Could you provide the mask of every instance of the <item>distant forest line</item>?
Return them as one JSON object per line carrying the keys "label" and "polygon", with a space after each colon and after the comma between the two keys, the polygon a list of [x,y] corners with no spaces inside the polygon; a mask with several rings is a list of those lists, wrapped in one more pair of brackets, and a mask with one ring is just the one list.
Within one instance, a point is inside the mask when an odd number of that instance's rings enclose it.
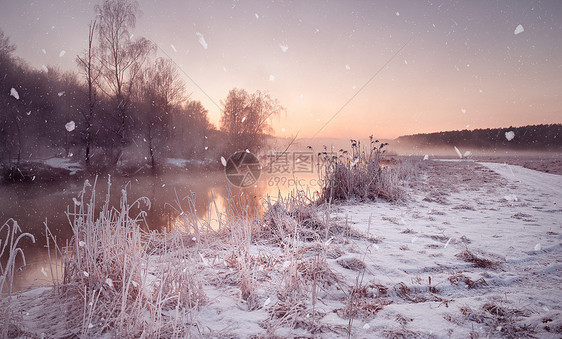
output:
{"label": "distant forest line", "polygon": [[432,133],[425,133],[403,136],[398,137],[395,141],[401,144],[416,145],[416,147],[424,148],[439,147],[446,145],[450,146],[469,147],[483,149],[502,149],[525,150],[562,151],[562,124],[541,124],[539,125],[529,125],[520,127],[498,128],[438,132]]}

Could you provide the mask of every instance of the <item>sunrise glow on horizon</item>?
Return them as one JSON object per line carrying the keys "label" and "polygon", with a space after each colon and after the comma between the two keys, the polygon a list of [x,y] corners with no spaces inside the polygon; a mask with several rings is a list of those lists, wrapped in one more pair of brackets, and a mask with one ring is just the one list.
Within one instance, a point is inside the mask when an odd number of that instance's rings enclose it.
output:
{"label": "sunrise glow on horizon", "polygon": [[[212,123],[218,127],[221,103],[232,88],[242,88],[249,92],[266,91],[286,108],[286,112],[272,119],[276,136],[323,137],[364,137],[372,134],[381,138],[392,138],[408,134],[449,130],[503,127],[562,122],[562,18],[562,2],[521,2],[505,1],[492,2],[349,1],[263,2],[151,1],[138,1],[143,15],[138,18],[134,34],[148,38],[159,46],[158,55],[170,57],[180,68],[192,100],[200,100],[208,111]],[[82,2],[58,0],[49,2],[17,1],[1,3],[0,27],[17,47],[15,54],[37,69],[54,67],[65,71],[76,70],[75,57],[86,48],[88,23],[95,18],[96,1]]]}

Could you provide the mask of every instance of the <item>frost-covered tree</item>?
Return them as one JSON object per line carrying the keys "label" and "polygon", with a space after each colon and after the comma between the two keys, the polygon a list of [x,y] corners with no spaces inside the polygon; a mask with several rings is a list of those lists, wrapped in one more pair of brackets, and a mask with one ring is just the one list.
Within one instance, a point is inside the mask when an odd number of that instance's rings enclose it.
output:
{"label": "frost-covered tree", "polygon": [[117,128],[113,130],[119,137],[121,145],[120,153],[128,141],[127,136],[129,107],[131,102],[133,89],[140,76],[143,65],[155,49],[154,43],[144,38],[133,39],[131,31],[135,26],[139,7],[137,1],[123,0],[105,0],[102,4],[96,7],[99,23],[98,29],[99,45],[99,57],[101,69],[102,91],[111,97],[114,103]]}
{"label": "frost-covered tree", "polygon": [[[170,122],[172,109],[180,104],[187,98],[185,92],[185,84],[181,79],[175,66],[170,59],[157,58],[154,62],[146,67],[139,79],[136,89],[136,94],[137,100],[140,104],[142,113],[140,117],[142,127],[148,147],[151,164],[153,170],[156,166],[156,142],[162,143],[171,137],[171,133],[172,127]],[[158,135],[160,140],[156,140]]]}
{"label": "frost-covered tree", "polygon": [[86,83],[86,87],[88,99],[87,108],[82,110],[81,113],[84,119],[85,129],[84,134],[85,160],[86,166],[89,166],[91,154],[92,136],[93,136],[92,132],[94,113],[95,108],[98,102],[97,88],[99,78],[101,74],[100,66],[96,61],[96,57],[94,49],[94,39],[96,28],[96,19],[90,23],[88,33],[88,48],[80,55],[76,56],[76,62],[83,77]]}
{"label": "frost-covered tree", "polygon": [[249,149],[253,151],[258,151],[264,144],[266,135],[271,132],[271,126],[269,122],[269,118],[280,113],[284,109],[277,100],[273,98],[268,94],[258,91],[251,95],[244,90],[235,88],[230,91],[226,99],[223,103],[223,113],[220,120],[221,126],[221,130],[229,136],[229,151]]}

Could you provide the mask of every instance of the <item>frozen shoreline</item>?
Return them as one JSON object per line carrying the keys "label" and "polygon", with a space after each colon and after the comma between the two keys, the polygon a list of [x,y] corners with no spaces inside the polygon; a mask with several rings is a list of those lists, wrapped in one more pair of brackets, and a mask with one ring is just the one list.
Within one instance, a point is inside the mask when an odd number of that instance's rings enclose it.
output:
{"label": "frozen shoreline", "polygon": [[[393,204],[382,201],[371,203],[349,203],[333,206],[331,211],[319,210],[320,219],[329,214],[331,227],[347,225],[357,232],[326,241],[304,240],[291,246],[261,243],[258,239],[246,248],[230,248],[219,241],[199,250],[199,255],[191,260],[207,300],[192,318],[192,335],[207,337],[229,336],[242,338],[261,335],[326,337],[346,337],[349,330],[352,337],[363,338],[403,335],[421,337],[469,337],[474,334],[495,337],[511,335],[522,336],[559,337],[562,332],[562,291],[562,244],[562,176],[546,174],[510,165],[464,161],[448,162],[424,161],[418,177],[411,184],[411,196],[406,204]],[[43,315],[57,307],[40,302],[53,297],[45,287],[13,297],[13,306],[20,315],[20,328],[27,333],[55,335],[75,333],[77,329],[67,328],[63,313],[54,314],[47,323]],[[251,288],[248,297],[240,287],[242,264],[247,266]],[[287,292],[291,281],[299,286],[298,295]]]}

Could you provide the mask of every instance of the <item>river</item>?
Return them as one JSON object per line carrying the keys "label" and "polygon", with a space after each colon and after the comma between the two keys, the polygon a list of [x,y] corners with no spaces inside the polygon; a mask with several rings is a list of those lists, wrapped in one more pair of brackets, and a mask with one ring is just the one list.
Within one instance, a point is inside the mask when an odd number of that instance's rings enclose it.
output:
{"label": "river", "polygon": [[[138,175],[134,177],[110,177],[111,183],[110,201],[113,206],[118,206],[122,188],[126,188],[128,201],[132,202],[141,197],[147,197],[151,203],[150,210],[143,206],[147,213],[145,227],[154,230],[172,229],[179,212],[172,207],[177,205],[176,201],[188,196],[194,197],[197,218],[207,220],[212,228],[216,223],[216,210],[224,211],[229,189],[234,197],[244,195],[262,207],[265,199],[278,197],[279,191],[284,197],[296,188],[307,190],[311,194],[319,190],[317,174],[301,174],[297,177],[263,173],[254,186],[247,188],[238,188],[228,184],[224,171],[204,171],[187,170],[187,171],[156,175]],[[50,260],[58,264],[55,271],[50,269],[46,237],[46,225],[61,247],[72,237],[72,232],[66,211],[74,208],[75,201],[84,187],[84,179],[73,179],[55,183],[41,183],[9,184],[0,186],[0,220],[2,224],[10,218],[16,220],[23,231],[35,235],[35,243],[25,237],[18,245],[25,252],[26,266],[18,259],[13,285],[13,292],[21,291],[36,286],[52,284],[52,271],[55,276],[61,277],[60,261]],[[86,179],[95,187],[97,206],[101,206],[106,199],[109,175]],[[0,235],[3,241],[6,237],[6,228]],[[5,268],[6,252],[1,263]],[[182,205],[187,206],[184,199]]]}

